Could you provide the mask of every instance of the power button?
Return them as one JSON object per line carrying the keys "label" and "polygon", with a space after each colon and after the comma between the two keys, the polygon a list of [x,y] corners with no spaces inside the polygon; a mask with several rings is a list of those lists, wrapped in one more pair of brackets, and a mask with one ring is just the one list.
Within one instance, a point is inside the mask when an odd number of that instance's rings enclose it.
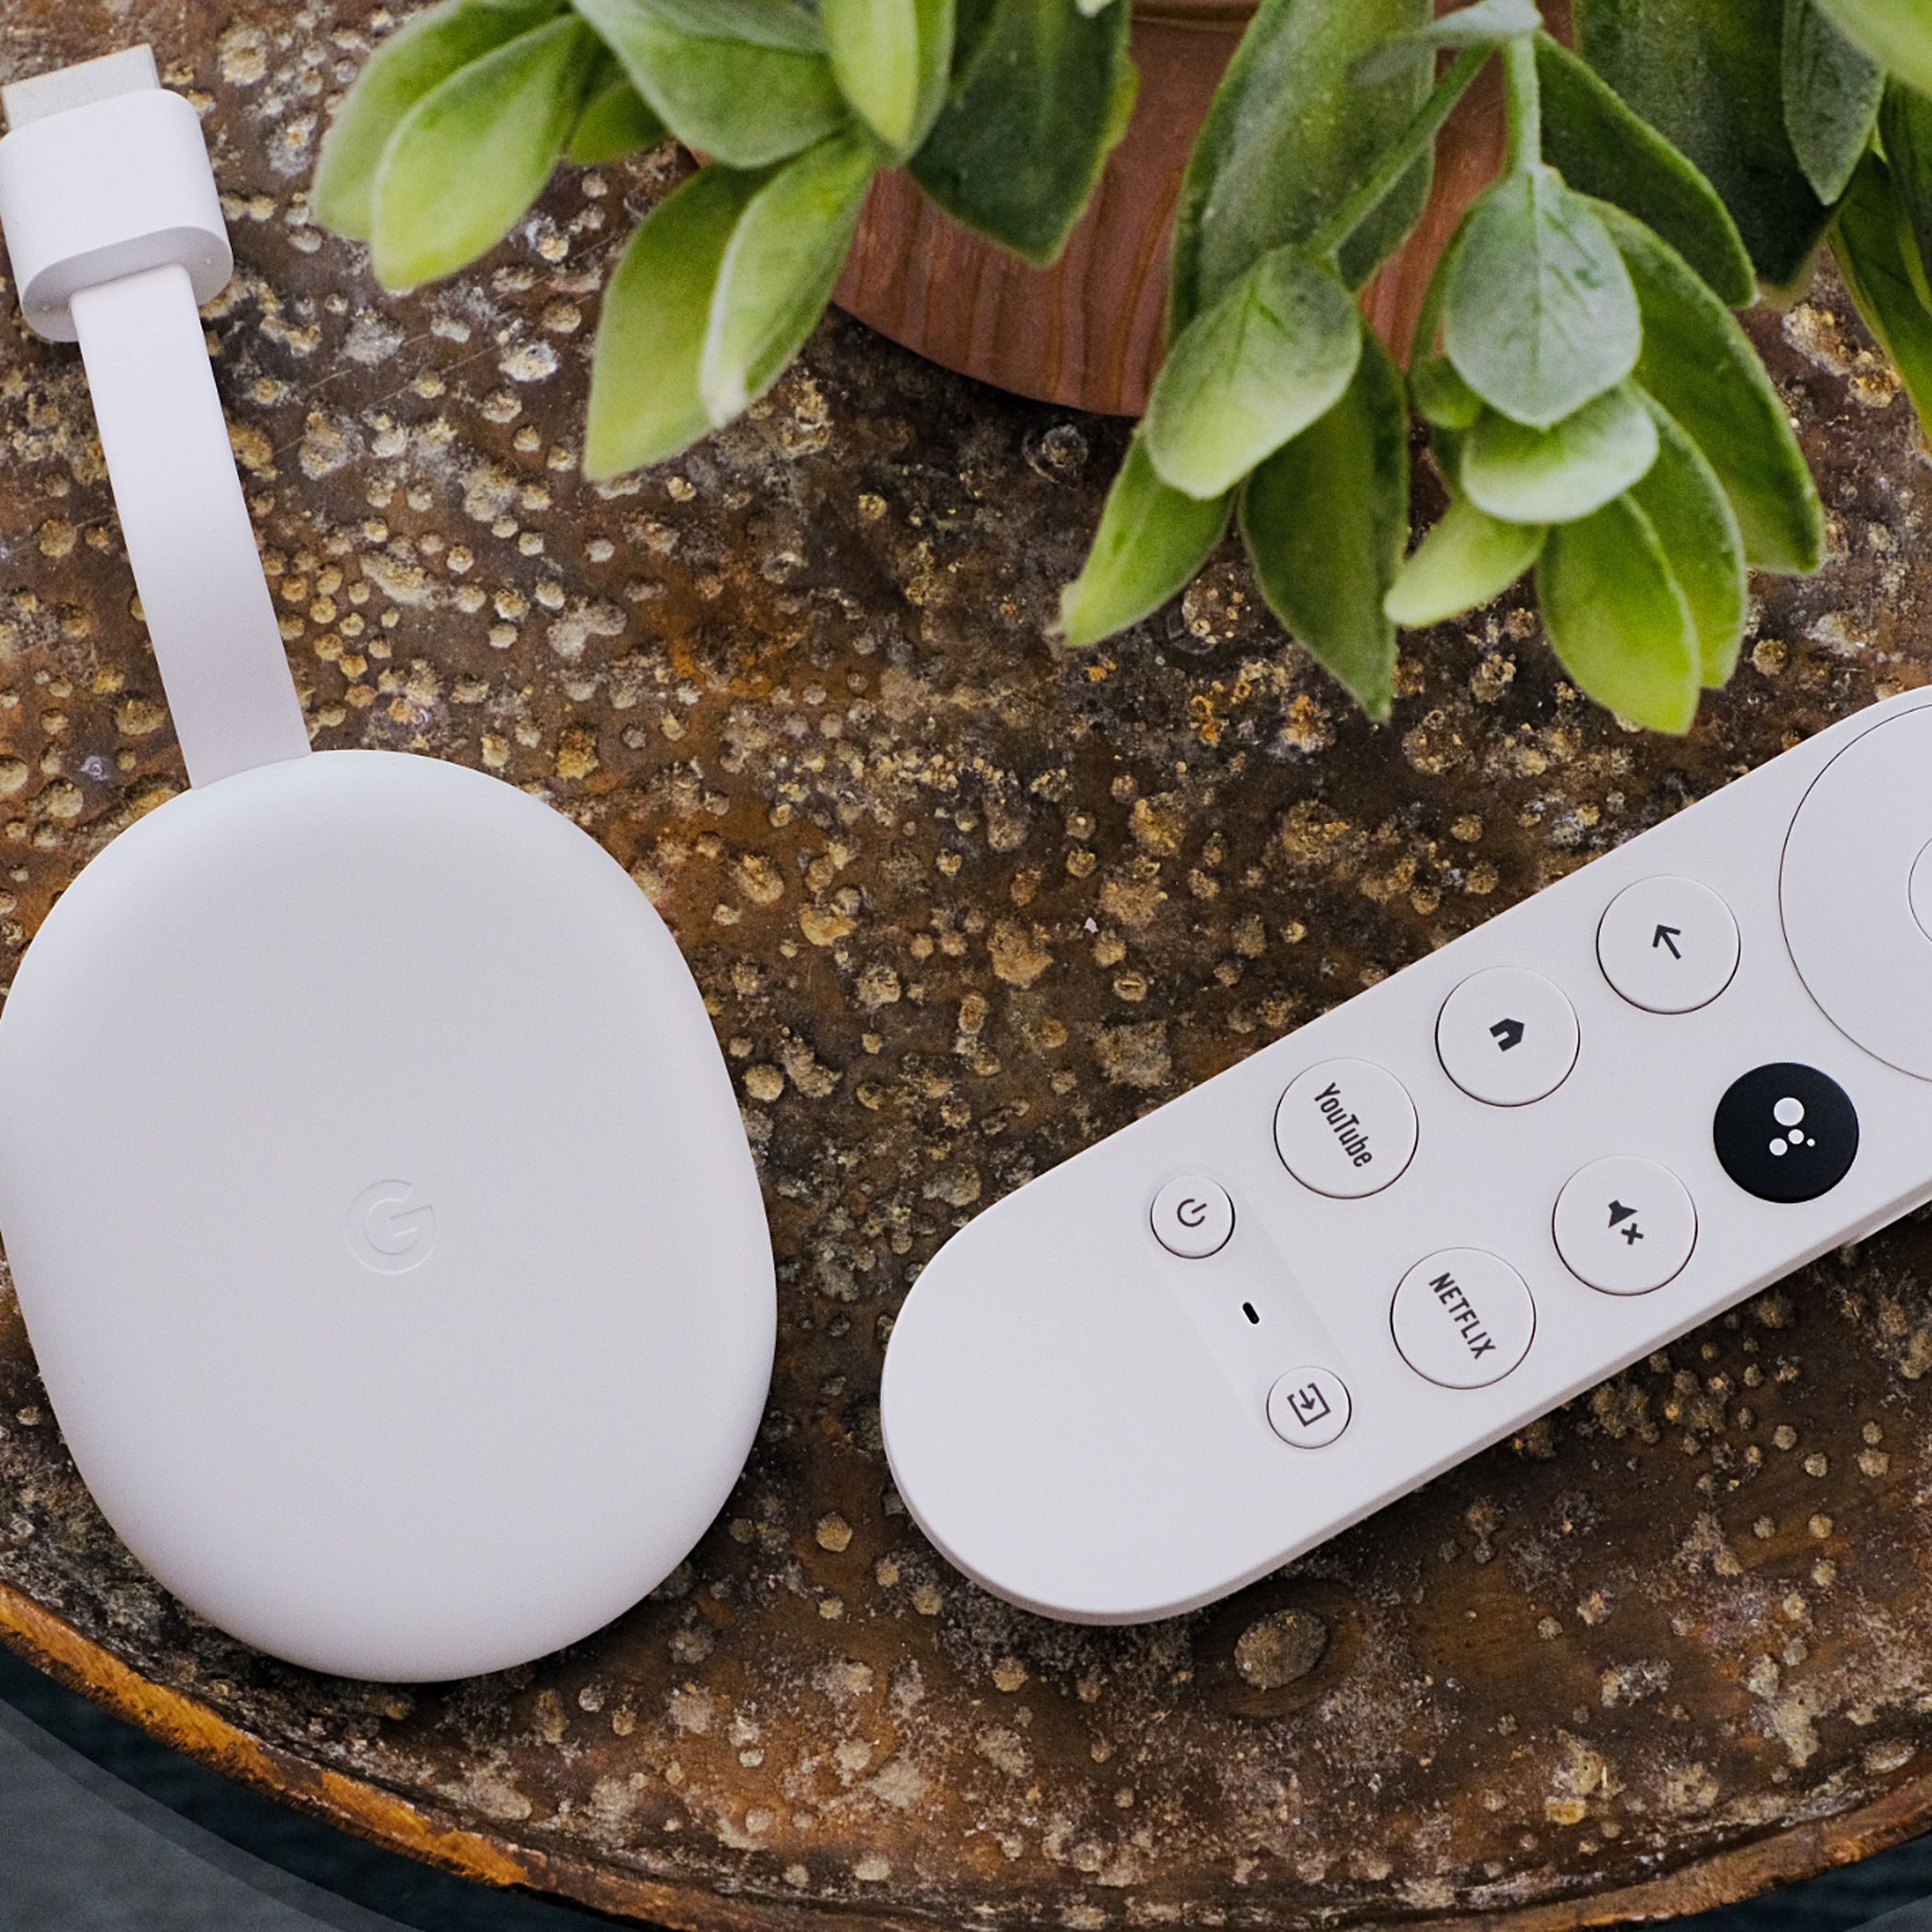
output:
{"label": "power button", "polygon": [[1153,1231],[1163,1246],[1181,1258],[1198,1259],[1211,1256],[1224,1246],[1231,1236],[1235,1220],[1233,1204],[1226,1191],[1216,1182],[1199,1174],[1185,1174],[1171,1180],[1160,1190],[1153,1203],[1150,1217]]}

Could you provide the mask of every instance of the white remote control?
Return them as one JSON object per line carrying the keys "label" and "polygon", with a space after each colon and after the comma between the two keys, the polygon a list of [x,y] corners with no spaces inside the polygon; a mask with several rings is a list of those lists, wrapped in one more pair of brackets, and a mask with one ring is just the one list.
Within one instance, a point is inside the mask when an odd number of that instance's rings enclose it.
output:
{"label": "white remote control", "polygon": [[1002,1597],[1050,1616],[1092,1623],[1135,1623],[1188,1610],[1232,1592],[1821,1253],[1879,1228],[1932,1195],[1932,692],[1915,691],[1847,720],[1023,1187],[955,1236],[917,1280],[893,1333],[885,1367],[882,1426],[896,1484],[915,1520],[953,1564]]}

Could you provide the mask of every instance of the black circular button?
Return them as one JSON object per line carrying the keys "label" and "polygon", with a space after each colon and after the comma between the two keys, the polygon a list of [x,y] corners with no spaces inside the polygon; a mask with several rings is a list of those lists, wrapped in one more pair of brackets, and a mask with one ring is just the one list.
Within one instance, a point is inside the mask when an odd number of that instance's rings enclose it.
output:
{"label": "black circular button", "polygon": [[1860,1137],[1858,1117],[1850,1097],[1835,1081],[1812,1067],[1781,1062],[1758,1067],[1736,1081],[1719,1101],[1713,1123],[1715,1151],[1728,1174],[1740,1187],[1761,1199],[1787,1203],[1812,1200],[1829,1191],[1842,1180],[1856,1159]]}

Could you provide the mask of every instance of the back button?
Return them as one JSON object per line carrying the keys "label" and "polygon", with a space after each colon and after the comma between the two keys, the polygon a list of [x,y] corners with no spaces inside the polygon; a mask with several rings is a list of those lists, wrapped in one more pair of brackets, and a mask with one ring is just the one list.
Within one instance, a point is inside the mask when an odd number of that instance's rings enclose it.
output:
{"label": "back button", "polygon": [[1739,962],[1739,938],[1736,921],[1722,898],[1700,881],[1680,877],[1659,876],[1637,881],[1613,898],[1599,925],[1598,956],[1605,978],[1624,999],[1639,1008],[1664,1014],[1686,1013],[1711,1003],[1728,988]]}

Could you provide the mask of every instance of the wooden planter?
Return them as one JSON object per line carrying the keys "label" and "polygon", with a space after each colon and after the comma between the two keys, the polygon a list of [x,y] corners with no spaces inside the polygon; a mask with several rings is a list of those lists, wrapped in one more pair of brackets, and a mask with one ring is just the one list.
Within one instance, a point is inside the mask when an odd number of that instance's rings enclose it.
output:
{"label": "wooden planter", "polygon": [[[1133,50],[1141,79],[1129,132],[1110,159],[1092,203],[1056,264],[1041,270],[946,217],[901,172],[879,178],[836,297],[840,307],[890,338],[944,366],[1022,395],[1104,413],[1138,415],[1162,351],[1169,244],[1183,173],[1215,89],[1254,10],[1253,0],[1144,0],[1134,8]],[[1439,151],[1438,190],[1417,233],[1364,292],[1364,307],[1391,345],[1405,353],[1430,268],[1468,199],[1494,169],[1501,147],[1500,89],[1492,72],[1451,122]]]}

